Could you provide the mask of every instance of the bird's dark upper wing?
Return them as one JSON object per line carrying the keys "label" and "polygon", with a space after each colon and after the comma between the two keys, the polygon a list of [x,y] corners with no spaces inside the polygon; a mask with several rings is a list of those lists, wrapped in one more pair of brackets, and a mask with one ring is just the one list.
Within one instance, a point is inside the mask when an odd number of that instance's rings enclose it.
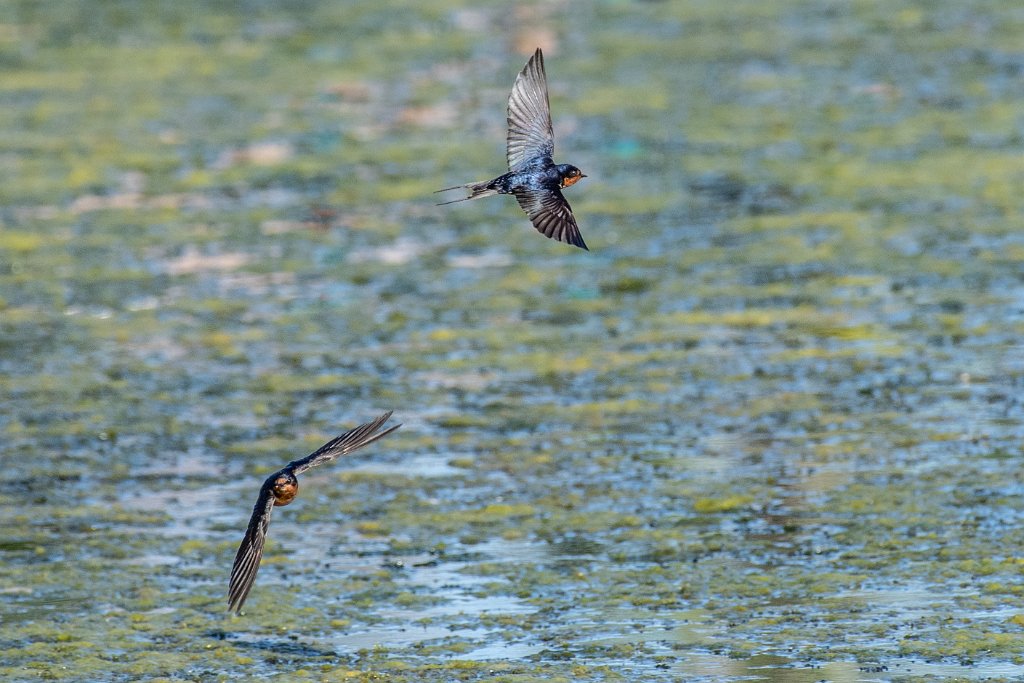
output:
{"label": "bird's dark upper wing", "polygon": [[515,195],[520,205],[527,214],[536,229],[548,237],[588,250],[580,232],[570,206],[558,189],[534,191],[523,189],[515,189]]}
{"label": "bird's dark upper wing", "polygon": [[510,171],[518,170],[530,160],[537,157],[553,157],[554,144],[547,85],[542,53],[539,48],[516,78],[508,103],[507,161]]}
{"label": "bird's dark upper wing", "polygon": [[392,416],[392,411],[388,411],[374,420],[359,426],[333,439],[312,454],[301,459],[292,462],[287,466],[296,475],[336,458],[341,455],[352,452],[377,440],[398,429],[401,425],[395,425],[380,433],[375,433]]}
{"label": "bird's dark upper wing", "polygon": [[236,613],[240,611],[254,582],[260,563],[274,502],[271,485],[279,473],[275,473],[262,486],[244,537],[237,551],[229,581],[229,610]]}

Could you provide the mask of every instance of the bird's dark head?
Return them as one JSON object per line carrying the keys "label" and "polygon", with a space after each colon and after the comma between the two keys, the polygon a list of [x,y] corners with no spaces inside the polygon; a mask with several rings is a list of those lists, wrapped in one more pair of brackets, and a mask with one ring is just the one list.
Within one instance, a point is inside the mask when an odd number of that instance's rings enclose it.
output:
{"label": "bird's dark head", "polygon": [[277,475],[272,484],[272,491],[276,507],[290,504],[297,494],[298,488],[298,482],[296,477],[290,472],[284,472]]}
{"label": "bird's dark head", "polygon": [[561,178],[560,187],[567,187],[573,185],[582,178],[587,177],[580,169],[570,164],[562,164],[557,167]]}

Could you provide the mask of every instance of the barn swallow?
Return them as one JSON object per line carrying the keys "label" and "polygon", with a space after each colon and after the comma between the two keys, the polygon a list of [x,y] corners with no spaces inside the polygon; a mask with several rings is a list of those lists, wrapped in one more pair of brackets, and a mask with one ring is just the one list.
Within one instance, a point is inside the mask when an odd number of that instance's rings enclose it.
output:
{"label": "barn swallow", "polygon": [[456,189],[466,189],[470,193],[468,197],[438,204],[442,205],[499,194],[513,194],[538,231],[549,237],[587,250],[570,206],[561,193],[561,188],[569,187],[586,176],[574,165],[553,163],[554,143],[547,84],[542,52],[539,47],[516,79],[508,101],[507,120],[507,159],[509,172],[492,180],[444,188],[440,192]]}
{"label": "barn swallow", "polygon": [[230,576],[228,599],[230,612],[239,613],[253,584],[258,571],[273,507],[288,505],[296,496],[298,489],[297,475],[363,447],[395,431],[400,425],[393,426],[382,432],[377,432],[392,415],[390,411],[369,422],[361,425],[333,439],[308,456],[292,462],[266,479],[262,486],[244,537],[238,549]]}

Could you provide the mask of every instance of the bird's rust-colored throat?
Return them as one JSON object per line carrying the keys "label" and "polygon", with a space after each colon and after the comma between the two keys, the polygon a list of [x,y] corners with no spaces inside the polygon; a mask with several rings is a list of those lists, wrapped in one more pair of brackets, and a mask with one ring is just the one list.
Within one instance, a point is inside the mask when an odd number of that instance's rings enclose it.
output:
{"label": "bird's rust-colored throat", "polygon": [[584,174],[580,174],[575,176],[568,176],[562,179],[561,187],[565,188],[570,186],[574,184],[586,176]]}
{"label": "bird's rust-colored throat", "polygon": [[275,506],[284,506],[289,504],[296,497],[298,488],[297,481],[283,477],[274,482],[273,493]]}

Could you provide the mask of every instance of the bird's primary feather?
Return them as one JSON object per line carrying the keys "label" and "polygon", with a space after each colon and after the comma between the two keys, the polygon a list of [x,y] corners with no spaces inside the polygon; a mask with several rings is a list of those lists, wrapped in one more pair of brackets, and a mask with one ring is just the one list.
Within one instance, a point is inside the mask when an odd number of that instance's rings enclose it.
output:
{"label": "bird's primary feather", "polygon": [[237,613],[244,603],[253,584],[260,565],[262,554],[274,504],[274,499],[271,489],[272,479],[268,479],[262,486],[244,537],[237,551],[229,581],[229,611]]}
{"label": "bird's primary feather", "polygon": [[507,159],[510,172],[520,170],[536,157],[554,158],[554,142],[547,84],[542,52],[539,47],[516,79],[509,97],[507,113]]}
{"label": "bird's primary feather", "polygon": [[320,465],[370,444],[398,429],[401,425],[395,425],[381,433],[373,434],[392,416],[392,411],[388,411],[372,421],[359,426],[333,439],[311,454],[303,458],[289,463],[287,467],[296,476],[312,468]]}
{"label": "bird's primary feather", "polygon": [[531,222],[537,230],[548,237],[577,246],[585,250],[589,250],[583,239],[570,206],[560,191],[555,189],[538,192],[527,190],[517,190],[515,194],[517,201],[528,216]]}

